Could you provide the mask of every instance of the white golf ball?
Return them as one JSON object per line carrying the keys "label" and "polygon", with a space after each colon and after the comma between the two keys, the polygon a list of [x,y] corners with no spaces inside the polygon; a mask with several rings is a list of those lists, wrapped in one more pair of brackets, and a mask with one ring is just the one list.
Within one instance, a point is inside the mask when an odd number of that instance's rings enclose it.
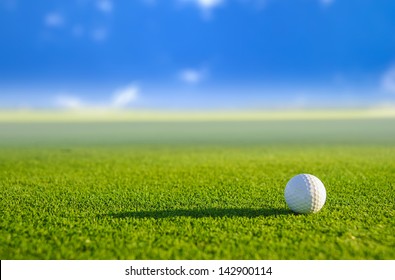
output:
{"label": "white golf ball", "polygon": [[308,174],[300,174],[295,176],[289,180],[286,186],[285,191],[285,199],[287,204],[291,210],[297,213],[314,213],[318,212],[322,208],[325,203],[326,199],[326,190],[322,182],[316,177],[312,175]]}

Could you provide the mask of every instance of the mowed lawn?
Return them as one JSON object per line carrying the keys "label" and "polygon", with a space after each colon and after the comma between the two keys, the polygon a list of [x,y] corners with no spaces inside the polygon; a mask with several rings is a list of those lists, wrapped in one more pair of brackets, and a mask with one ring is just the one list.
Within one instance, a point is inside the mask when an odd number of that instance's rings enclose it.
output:
{"label": "mowed lawn", "polygon": [[[0,123],[0,259],[395,259],[395,119],[377,119],[373,120],[270,121],[248,122],[90,123]],[[322,180],[327,190],[327,202],[319,214],[297,215],[288,210],[283,196],[285,185],[290,178],[299,173],[312,173]]]}

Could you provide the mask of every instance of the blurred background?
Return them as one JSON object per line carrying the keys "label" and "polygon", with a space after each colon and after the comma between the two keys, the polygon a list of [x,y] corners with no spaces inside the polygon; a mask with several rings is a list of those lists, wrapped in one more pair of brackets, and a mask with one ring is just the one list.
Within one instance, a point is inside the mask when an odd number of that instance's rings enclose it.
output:
{"label": "blurred background", "polygon": [[40,0],[36,1],[18,0],[0,0],[0,110],[40,110],[44,109],[101,110],[193,110],[197,111],[218,110],[242,110],[335,109],[384,108],[395,111],[395,1],[335,0],[88,0]]}

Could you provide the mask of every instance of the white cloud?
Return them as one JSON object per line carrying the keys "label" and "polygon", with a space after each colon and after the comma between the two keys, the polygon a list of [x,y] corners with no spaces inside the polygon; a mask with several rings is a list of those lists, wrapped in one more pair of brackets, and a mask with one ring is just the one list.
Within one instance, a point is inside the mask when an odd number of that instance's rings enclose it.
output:
{"label": "white cloud", "polygon": [[115,91],[114,94],[113,101],[112,99],[111,107],[118,108],[122,108],[126,107],[138,99],[139,89],[136,85],[130,85],[128,86]]}
{"label": "white cloud", "polygon": [[136,85],[131,85],[115,90],[112,95],[111,99],[103,100],[98,100],[94,102],[88,101],[84,102],[81,98],[75,95],[67,94],[62,94],[55,97],[54,101],[54,105],[60,108],[76,110],[102,110],[119,109],[126,108],[138,99],[140,90]]}
{"label": "white cloud", "polygon": [[386,92],[395,94],[395,66],[392,67],[384,73],[381,79],[381,88]]}
{"label": "white cloud", "polygon": [[225,3],[226,0],[177,0],[181,3],[186,4],[190,4],[195,6],[201,10],[205,18],[208,19],[211,17],[212,11],[214,9],[220,6]]}
{"label": "white cloud", "polygon": [[111,13],[113,10],[113,2],[109,0],[98,0],[97,3],[97,8],[101,11],[105,13]]}
{"label": "white cloud", "polygon": [[222,4],[224,0],[193,0],[200,8],[205,9],[212,9]]}
{"label": "white cloud", "polygon": [[93,40],[98,41],[98,42],[106,40],[108,35],[108,32],[106,28],[97,28],[93,30],[92,35]]}
{"label": "white cloud", "polygon": [[81,100],[77,97],[66,95],[61,95],[57,97],[56,96],[55,103],[56,105],[62,108],[71,109],[80,109],[84,107],[84,105]]}
{"label": "white cloud", "polygon": [[205,72],[204,70],[190,69],[183,69],[179,74],[179,78],[184,82],[191,84],[197,84],[201,82],[205,77]]}
{"label": "white cloud", "polygon": [[325,6],[329,6],[333,4],[335,1],[336,0],[320,0],[321,4]]}
{"label": "white cloud", "polygon": [[62,15],[58,13],[54,12],[50,12],[52,13],[49,13],[45,16],[44,21],[45,25],[49,27],[60,27],[64,25],[64,19]]}

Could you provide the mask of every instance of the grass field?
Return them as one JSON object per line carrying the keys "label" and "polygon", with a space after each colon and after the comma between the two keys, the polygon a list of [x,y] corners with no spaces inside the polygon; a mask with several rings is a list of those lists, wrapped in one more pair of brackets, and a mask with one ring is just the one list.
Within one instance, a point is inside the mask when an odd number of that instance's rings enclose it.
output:
{"label": "grass field", "polygon": [[[290,120],[230,122],[129,122],[89,123],[17,123],[3,122],[0,126],[0,259],[395,259],[395,118],[348,120]],[[296,215],[288,210],[282,193],[288,180],[299,173],[311,173],[320,178],[327,188],[327,202],[321,212],[311,215]]]}

